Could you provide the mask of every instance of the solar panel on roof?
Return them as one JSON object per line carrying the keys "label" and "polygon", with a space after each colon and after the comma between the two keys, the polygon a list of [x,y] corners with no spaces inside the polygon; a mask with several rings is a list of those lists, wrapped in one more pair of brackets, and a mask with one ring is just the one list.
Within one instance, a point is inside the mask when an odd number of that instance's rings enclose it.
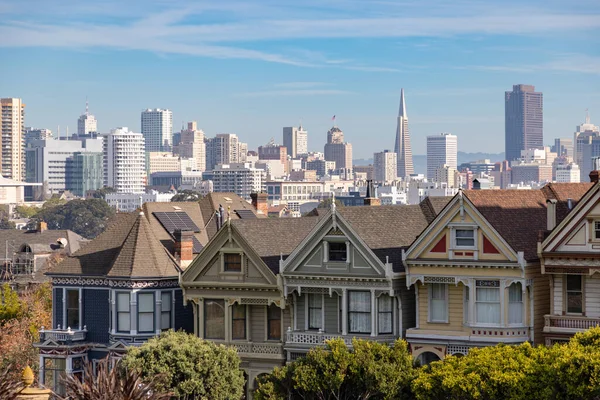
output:
{"label": "solar panel on roof", "polygon": [[200,243],[196,237],[194,237],[192,238],[193,244],[193,253],[196,254],[201,252],[203,248],[202,244]]}
{"label": "solar panel on roof", "polygon": [[172,235],[175,230],[190,231],[195,232],[200,232],[200,230],[196,224],[192,220],[186,212],[180,211],[175,212],[153,212],[153,214],[159,221],[164,228]]}
{"label": "solar panel on roof", "polygon": [[241,219],[250,219],[257,218],[255,214],[250,210],[245,209],[242,209],[238,210],[234,210]]}

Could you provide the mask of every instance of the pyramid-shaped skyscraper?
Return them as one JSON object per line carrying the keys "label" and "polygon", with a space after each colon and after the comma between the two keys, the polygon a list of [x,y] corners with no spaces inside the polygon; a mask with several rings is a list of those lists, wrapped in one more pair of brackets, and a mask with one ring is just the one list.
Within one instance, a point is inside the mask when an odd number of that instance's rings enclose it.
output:
{"label": "pyramid-shaped skyscraper", "polygon": [[398,118],[397,125],[396,138],[394,150],[397,154],[397,176],[400,178],[405,178],[414,173],[411,142],[410,143],[410,138],[404,93],[404,89],[401,89],[401,94]]}

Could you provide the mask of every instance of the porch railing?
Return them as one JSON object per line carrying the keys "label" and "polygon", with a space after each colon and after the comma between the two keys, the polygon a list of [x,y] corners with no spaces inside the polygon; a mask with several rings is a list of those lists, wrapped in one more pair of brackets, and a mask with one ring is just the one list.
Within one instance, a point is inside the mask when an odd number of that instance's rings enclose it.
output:
{"label": "porch railing", "polygon": [[545,321],[544,331],[548,332],[553,331],[561,331],[559,330],[571,331],[586,330],[592,327],[600,326],[600,318],[591,318],[583,316],[570,316],[548,315],[544,315]]}
{"label": "porch railing", "polygon": [[60,329],[60,325],[57,329],[46,330],[43,326],[39,332],[40,334],[40,342],[47,340],[52,340],[58,342],[67,342],[82,341],[86,340],[87,328],[85,325],[80,331],[79,329],[73,330],[70,327],[66,329]]}

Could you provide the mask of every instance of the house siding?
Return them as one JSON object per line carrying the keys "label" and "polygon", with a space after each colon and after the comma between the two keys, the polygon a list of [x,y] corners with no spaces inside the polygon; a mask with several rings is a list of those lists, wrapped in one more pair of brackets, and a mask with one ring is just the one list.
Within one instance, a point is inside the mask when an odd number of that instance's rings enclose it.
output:
{"label": "house siding", "polygon": [[553,289],[553,296],[554,308],[553,313],[556,315],[563,315],[563,275],[553,275],[554,286]]}
{"label": "house siding", "polygon": [[266,306],[256,305],[252,305],[254,306],[249,306],[250,310],[250,327],[251,341],[256,342],[264,342],[266,339],[266,325],[267,321],[266,316]]}
{"label": "house siding", "polygon": [[296,326],[298,330],[303,330],[306,328],[305,324],[305,320],[306,316],[305,307],[306,295],[301,295],[303,296],[296,296],[296,309],[297,315],[295,316],[296,320]]}
{"label": "house siding", "polygon": [[585,300],[585,312],[587,317],[594,318],[600,318],[600,279],[595,274],[591,277],[585,277],[585,288],[584,292]]}
{"label": "house siding", "polygon": [[83,289],[83,323],[87,328],[87,340],[96,343],[109,343],[110,318],[109,289]]}
{"label": "house siding", "polygon": [[325,295],[324,296],[325,317],[324,326],[325,332],[330,333],[337,333],[340,331],[338,328],[339,311],[338,298],[339,297],[337,294],[333,294],[333,296]]}
{"label": "house siding", "polygon": [[63,321],[63,288],[56,288],[53,290],[54,294],[53,308],[54,324],[54,328],[57,329],[59,324],[62,328],[64,324]]}
{"label": "house siding", "polygon": [[406,278],[404,277],[399,280],[402,287],[398,291],[400,294],[399,299],[401,303],[402,323],[401,330],[401,337],[404,338],[407,330],[416,326],[416,310],[415,291],[414,286],[411,286],[410,289],[407,289],[405,284]]}
{"label": "house siding", "polygon": [[533,341],[535,345],[544,343],[543,334],[543,328],[545,323],[544,316],[545,315],[550,313],[550,299],[549,276],[541,274],[541,270],[540,265],[528,267],[527,270],[526,277],[533,280],[533,287],[529,287],[533,292]]}
{"label": "house siding", "polygon": [[428,322],[429,318],[429,285],[419,284],[419,325],[421,329],[425,329],[443,331],[463,331],[463,315],[464,301],[463,297],[464,289],[464,285],[460,284],[459,285],[449,284],[447,285],[448,297],[448,323],[432,323]]}
{"label": "house siding", "polygon": [[194,322],[193,307],[191,303],[184,305],[183,298],[182,290],[175,290],[174,297],[175,295],[175,330],[179,330],[181,329],[186,332],[190,333],[194,333]]}
{"label": "house siding", "polygon": [[294,329],[293,328],[292,311],[291,307],[293,306],[289,304],[288,305],[283,311],[283,327],[285,332],[288,328]]}

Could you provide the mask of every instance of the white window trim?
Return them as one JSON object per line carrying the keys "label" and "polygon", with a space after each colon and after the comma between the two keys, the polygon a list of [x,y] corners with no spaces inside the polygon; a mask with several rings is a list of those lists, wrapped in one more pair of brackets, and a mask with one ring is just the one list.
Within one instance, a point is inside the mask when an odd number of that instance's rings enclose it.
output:
{"label": "white window trim", "polygon": [[477,300],[477,280],[474,280],[473,284],[474,290],[473,297],[471,305],[473,306],[473,321],[470,327],[503,327],[505,319],[505,304],[504,304],[506,300],[504,294],[504,281],[497,279],[477,279],[480,280],[499,280],[500,282],[497,288],[499,291],[500,317],[499,323],[483,323],[477,321],[477,306],[476,308]]}
{"label": "white window trim", "polygon": [[565,273],[563,281],[563,307],[565,315],[582,316],[586,316],[586,294],[585,290],[586,284],[586,277],[583,275],[576,275],[581,277],[581,283],[582,305],[582,313],[568,312],[568,292],[567,288],[568,274]]}
{"label": "white window trim", "polygon": [[[526,314],[525,309],[525,300],[526,296],[525,285],[521,282],[517,282],[513,282],[512,281],[510,285],[506,285],[506,289],[509,293],[506,297],[506,301],[508,306],[507,310],[506,321],[506,325],[510,327],[521,327],[525,325]],[[522,318],[521,322],[517,323],[510,323],[510,305],[511,304],[510,297],[510,288],[513,284],[517,284],[519,283],[521,284],[521,310]]]}
{"label": "white window trim", "polygon": [[[452,225],[451,228],[451,237],[450,250],[478,250],[478,226],[474,225]],[[473,246],[461,246],[457,245],[457,241],[456,232],[458,230],[473,230],[473,238],[474,242]]]}
{"label": "white window trim", "polygon": [[67,315],[68,317],[67,308],[68,308],[67,293],[69,291],[78,291],[78,307],[79,327],[69,327],[73,330],[82,330],[84,325],[83,322],[83,288],[79,287],[80,288],[74,287],[63,287],[63,325],[65,325],[60,327],[65,330],[69,328],[67,321]]}
{"label": "white window trim", "polygon": [[[115,334],[132,334],[132,326],[133,328],[132,319],[132,306],[134,301],[134,293],[130,291],[116,290],[114,292],[114,297],[115,301],[114,305],[115,325],[114,330],[113,330]],[[129,330],[119,330],[119,312],[118,310],[119,306],[119,302],[118,298],[120,293],[124,293],[129,295],[129,309],[128,313],[129,315],[130,325]]]}
{"label": "white window trim", "polygon": [[432,306],[431,308],[432,295],[433,293],[431,289],[431,283],[427,285],[428,293],[428,323],[434,323],[432,324],[440,323],[440,324],[449,322],[448,317],[449,319],[449,285],[445,283],[436,283],[434,284],[445,285],[445,300],[444,298],[446,308],[445,309],[445,320],[431,320],[431,312]]}
{"label": "white window trim", "polygon": [[[245,255],[241,249],[231,249],[225,248],[220,250],[220,273],[228,275],[245,275],[246,271],[245,270]],[[240,255],[240,259],[241,267],[240,271],[225,271],[225,254],[236,254]]]}
{"label": "white window trim", "polygon": [[324,332],[325,330],[325,307],[324,294],[320,294],[321,298],[321,315],[322,313],[321,320],[321,328],[310,328],[309,325],[309,296],[312,295],[320,295],[318,294],[308,293],[307,295],[306,293],[305,308],[305,330],[308,331],[312,331],[320,329],[320,330]]}

